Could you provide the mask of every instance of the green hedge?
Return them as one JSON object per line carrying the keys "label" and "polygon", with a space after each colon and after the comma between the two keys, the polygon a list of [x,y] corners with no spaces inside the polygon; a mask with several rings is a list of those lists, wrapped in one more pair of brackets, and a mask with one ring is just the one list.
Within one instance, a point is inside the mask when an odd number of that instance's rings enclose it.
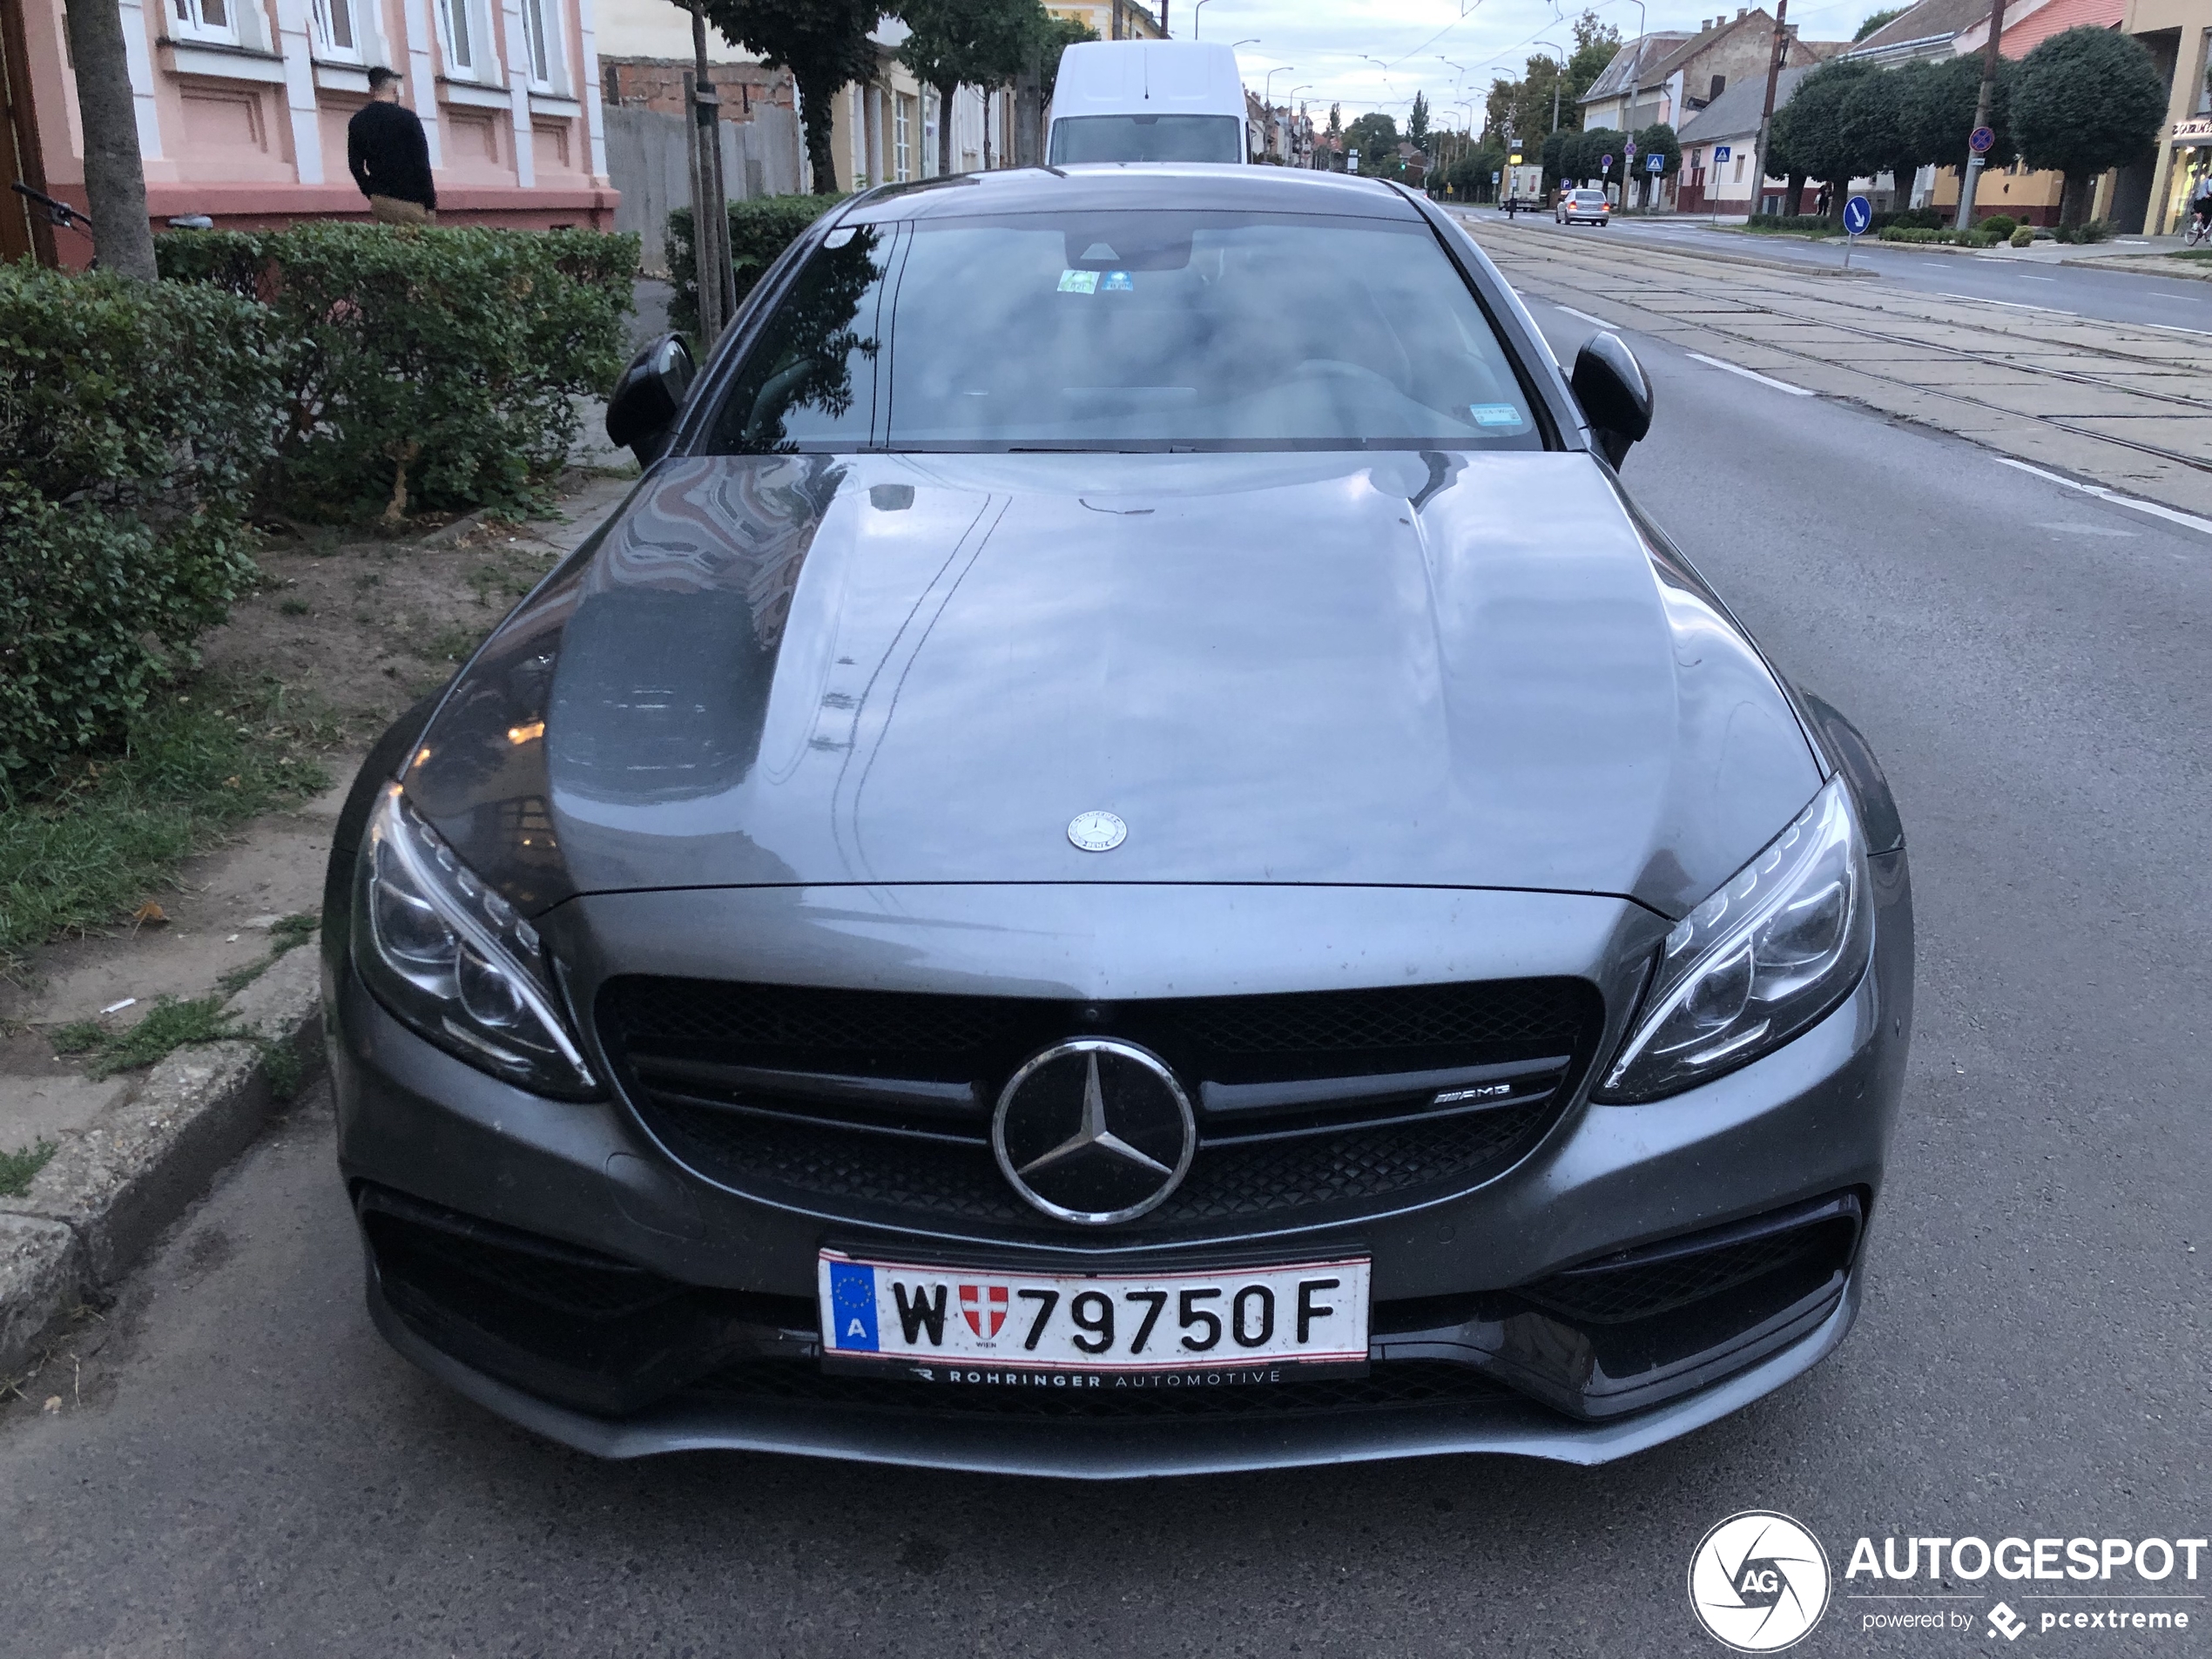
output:
{"label": "green hedge", "polygon": [[260,472],[268,458],[285,358],[265,308],[220,291],[66,273],[0,265],[0,801],[22,780],[66,755],[111,739],[254,574],[248,516]]}
{"label": "green hedge", "polygon": [[[741,300],[784,249],[823,213],[846,197],[838,194],[771,196],[730,202],[727,206],[738,298]],[[692,210],[685,206],[669,215],[666,245],[675,293],[669,309],[670,327],[696,338],[698,327]]]}
{"label": "green hedge", "polygon": [[329,519],[490,507],[519,510],[537,502],[563,464],[579,428],[575,396],[604,393],[622,365],[638,248],[634,235],[458,228],[398,232],[375,226],[316,222],[271,233],[184,232],[155,239],[164,277],[213,286],[261,302],[286,352],[283,411],[276,433],[271,496],[293,513]]}
{"label": "green hedge", "polygon": [[1952,245],[1975,248],[1987,247],[1999,239],[1977,229],[1961,232],[1955,229],[1923,229],[1892,226],[1881,231],[1879,239],[1889,242]]}

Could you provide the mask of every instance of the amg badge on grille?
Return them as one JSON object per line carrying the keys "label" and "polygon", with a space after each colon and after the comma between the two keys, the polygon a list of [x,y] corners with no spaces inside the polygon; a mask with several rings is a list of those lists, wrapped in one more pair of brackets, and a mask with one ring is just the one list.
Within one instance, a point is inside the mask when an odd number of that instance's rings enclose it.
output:
{"label": "amg badge on grille", "polygon": [[1087,852],[1102,853],[1112,850],[1126,840],[1127,829],[1124,820],[1110,812],[1088,811],[1076,816],[1068,826],[1068,837],[1074,846]]}

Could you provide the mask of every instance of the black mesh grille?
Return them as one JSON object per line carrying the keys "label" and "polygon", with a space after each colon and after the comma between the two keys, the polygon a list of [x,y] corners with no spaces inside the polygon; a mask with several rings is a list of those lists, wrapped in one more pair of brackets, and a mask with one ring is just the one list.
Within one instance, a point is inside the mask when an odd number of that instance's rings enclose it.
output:
{"label": "black mesh grille", "polygon": [[[1003,1179],[988,1145],[988,1109],[921,1118],[878,1106],[831,1106],[761,1087],[718,1095],[712,1082],[643,1085],[627,1062],[656,1059],[877,1079],[964,1082],[987,1104],[1016,1067],[1041,1048],[1075,1035],[1115,1035],[1145,1045],[1173,1065],[1195,1098],[1204,1082],[1267,1084],[1548,1060],[1560,1062],[1510,1103],[1485,1110],[1429,1111],[1426,1091],[1340,1109],[1309,1104],[1202,1122],[1199,1149],[1184,1184],[1156,1211],[1116,1231],[1136,1234],[1205,1232],[1262,1217],[1350,1216],[1399,1194],[1478,1185],[1526,1154],[1562,1110],[1597,1036],[1602,1008],[1587,981],[1545,980],[1088,1005],[1036,999],[939,996],[628,977],[610,981],[599,996],[600,1029],[641,1116],[678,1157],[715,1182],[873,1224],[957,1218],[1005,1231],[1062,1230],[1024,1204]],[[1326,1130],[1278,1140],[1255,1136],[1325,1126]]]}
{"label": "black mesh grille", "polygon": [[1782,1228],[1700,1249],[1680,1249],[1644,1260],[1634,1258],[1571,1271],[1522,1288],[1520,1293],[1539,1306],[1585,1324],[1618,1325],[1670,1312],[1793,1269],[1817,1280],[1847,1269],[1858,1235],[1856,1220],[1839,1217]]}
{"label": "black mesh grille", "polygon": [[1044,1420],[1176,1420],[1376,1412],[1395,1408],[1487,1406],[1517,1397],[1463,1366],[1423,1361],[1377,1364],[1367,1377],[1189,1388],[1093,1389],[930,1385],[900,1379],[829,1375],[808,1360],[759,1360],[724,1368],[691,1386],[691,1393],[719,1399],[776,1402],[913,1414]]}

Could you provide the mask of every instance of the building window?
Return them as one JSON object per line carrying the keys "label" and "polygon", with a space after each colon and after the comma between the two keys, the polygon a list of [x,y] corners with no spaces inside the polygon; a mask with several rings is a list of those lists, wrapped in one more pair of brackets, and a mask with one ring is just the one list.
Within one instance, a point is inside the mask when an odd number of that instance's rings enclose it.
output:
{"label": "building window", "polygon": [[1738,183],[1743,182],[1746,158],[1739,155],[1735,159],[1733,181]]}
{"label": "building window", "polygon": [[529,84],[539,91],[552,91],[561,60],[558,33],[560,23],[556,0],[522,0]]}
{"label": "building window", "polygon": [[894,97],[894,179],[903,183],[913,177],[912,164],[913,113],[914,98],[900,93]]}
{"label": "building window", "polygon": [[237,44],[239,37],[230,0],[171,0],[172,12],[179,37]]}
{"label": "building window", "polygon": [[314,0],[313,13],[316,47],[321,55],[358,61],[361,55],[354,31],[351,0]]}
{"label": "building window", "polygon": [[439,20],[442,34],[447,70],[451,73],[473,76],[475,64],[469,6],[470,0],[438,0]]}

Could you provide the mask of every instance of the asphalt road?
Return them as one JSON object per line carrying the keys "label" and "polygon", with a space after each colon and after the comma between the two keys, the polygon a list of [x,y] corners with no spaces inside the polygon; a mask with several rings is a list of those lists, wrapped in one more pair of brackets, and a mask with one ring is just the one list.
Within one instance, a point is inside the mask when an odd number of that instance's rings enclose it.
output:
{"label": "asphalt road", "polygon": [[[1950,253],[1912,251],[1902,246],[1863,238],[1851,255],[1851,268],[1871,271],[1885,284],[1918,293],[2027,307],[2067,316],[2155,325],[2212,335],[2212,283],[2188,277],[2165,278],[2141,273]],[[1680,251],[1716,250],[1830,271],[1844,264],[1842,240],[1815,242],[1788,236],[1753,237],[1713,231],[1699,220],[1622,219],[1607,226],[1557,226],[1548,212],[1533,216],[1535,227],[1563,235],[1603,237]],[[1474,215],[1480,221],[1500,216],[1485,208]],[[1515,222],[1528,225],[1533,217],[1520,214]]]}
{"label": "asphalt road", "polygon": [[[1683,1584],[1693,1546],[1723,1516],[1755,1506],[1795,1514],[1823,1538],[1839,1575],[1858,1536],[2205,1536],[2212,1514],[2207,1432],[2206,826],[2212,538],[2047,483],[1961,442],[1767,388],[1656,347],[1648,356],[1662,415],[1625,475],[1790,671],[1856,717],[1889,765],[1910,833],[1920,921],[1919,1026],[1905,1110],[1873,1238],[1866,1313],[1838,1356],[1775,1396],[1680,1443],[1595,1471],[1481,1458],[1097,1488],[713,1454],[611,1467],[535,1442],[441,1391],[382,1346],[360,1310],[357,1256],[332,1167],[327,1103],[313,1097],[243,1162],[84,1339],[81,1398],[66,1367],[41,1378],[61,1406],[0,1410],[0,1646],[6,1655],[1720,1655],[1691,1623]],[[1852,1581],[1799,1654],[2013,1652],[1979,1622],[2000,1591],[2033,1620],[2075,1583],[1910,1585],[1959,1602],[1871,1602]],[[2202,1654],[2212,1608],[2194,1599],[2189,1634],[2032,1636],[2018,1652]],[[1865,1632],[1869,1610],[1958,1607],[1968,1631]],[[1564,356],[1588,326],[1537,306]]]}

